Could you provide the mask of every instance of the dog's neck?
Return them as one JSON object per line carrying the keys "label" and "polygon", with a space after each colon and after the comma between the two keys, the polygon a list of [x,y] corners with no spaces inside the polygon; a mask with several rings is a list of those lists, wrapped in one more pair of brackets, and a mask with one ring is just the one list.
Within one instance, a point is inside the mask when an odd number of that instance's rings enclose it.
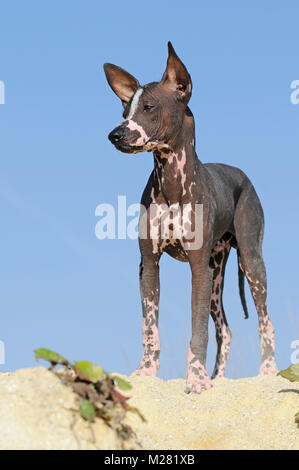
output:
{"label": "dog's neck", "polygon": [[167,148],[154,151],[154,161],[155,167],[154,171],[156,183],[168,204],[185,203],[190,201],[192,184],[195,179],[195,175],[199,171],[200,163],[195,151],[195,130],[194,119],[191,111],[187,108],[183,121],[182,127],[180,132],[173,141],[169,141]]}

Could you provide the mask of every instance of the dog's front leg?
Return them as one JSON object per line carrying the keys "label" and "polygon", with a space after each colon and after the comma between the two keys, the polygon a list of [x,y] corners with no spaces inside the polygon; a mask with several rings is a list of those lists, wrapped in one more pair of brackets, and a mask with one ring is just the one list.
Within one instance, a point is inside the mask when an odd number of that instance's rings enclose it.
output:
{"label": "dog's front leg", "polygon": [[195,253],[188,253],[192,274],[192,337],[190,343],[188,358],[188,367],[186,379],[186,393],[194,392],[199,393],[212,387],[212,382],[205,368],[208,339],[208,326],[210,310],[210,305],[212,286],[212,276],[208,264],[208,256],[203,259],[199,260]]}
{"label": "dog's front leg", "polygon": [[154,257],[146,258],[142,257],[140,265],[140,287],[143,315],[142,324],[143,346],[143,352],[141,361],[137,369],[132,375],[137,375],[156,376],[160,365],[159,359],[160,355],[160,342],[158,328],[158,316],[160,283],[159,282],[159,257]]}

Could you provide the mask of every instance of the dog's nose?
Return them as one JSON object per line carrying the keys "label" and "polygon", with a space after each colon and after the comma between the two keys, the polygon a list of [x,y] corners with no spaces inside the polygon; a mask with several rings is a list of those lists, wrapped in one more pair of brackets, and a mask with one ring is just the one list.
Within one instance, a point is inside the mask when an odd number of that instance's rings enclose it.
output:
{"label": "dog's nose", "polygon": [[120,141],[124,136],[124,129],[120,127],[116,127],[112,132],[111,131],[108,137],[110,141],[114,144]]}

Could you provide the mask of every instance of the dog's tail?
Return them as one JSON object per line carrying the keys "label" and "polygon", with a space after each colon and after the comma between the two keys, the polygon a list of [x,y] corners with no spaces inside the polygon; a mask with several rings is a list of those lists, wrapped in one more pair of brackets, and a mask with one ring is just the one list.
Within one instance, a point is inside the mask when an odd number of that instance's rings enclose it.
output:
{"label": "dog's tail", "polygon": [[244,273],[242,269],[241,270],[240,255],[239,249],[237,249],[238,265],[238,269],[239,289],[239,293],[241,301],[245,316],[245,318],[246,320],[249,316],[246,302],[244,284]]}

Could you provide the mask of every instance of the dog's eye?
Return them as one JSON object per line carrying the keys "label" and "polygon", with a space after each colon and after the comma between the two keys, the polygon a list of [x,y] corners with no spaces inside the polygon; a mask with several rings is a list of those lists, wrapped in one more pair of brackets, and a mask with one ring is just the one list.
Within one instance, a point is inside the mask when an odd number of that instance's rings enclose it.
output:
{"label": "dog's eye", "polygon": [[154,106],[149,105],[145,105],[143,111],[146,112],[150,111]]}

